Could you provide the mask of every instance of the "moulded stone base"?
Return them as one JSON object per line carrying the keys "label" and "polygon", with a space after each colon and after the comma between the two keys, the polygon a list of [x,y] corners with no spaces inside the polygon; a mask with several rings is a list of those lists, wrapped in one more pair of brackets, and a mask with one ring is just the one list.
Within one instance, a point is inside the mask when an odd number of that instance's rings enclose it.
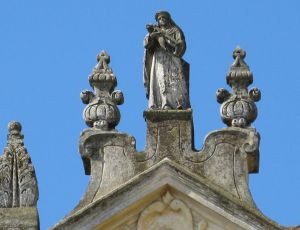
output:
{"label": "moulded stone base", "polygon": [[0,229],[21,230],[21,229],[32,230],[38,230],[39,228],[39,221],[38,212],[36,207],[21,207],[19,208],[0,208]]}

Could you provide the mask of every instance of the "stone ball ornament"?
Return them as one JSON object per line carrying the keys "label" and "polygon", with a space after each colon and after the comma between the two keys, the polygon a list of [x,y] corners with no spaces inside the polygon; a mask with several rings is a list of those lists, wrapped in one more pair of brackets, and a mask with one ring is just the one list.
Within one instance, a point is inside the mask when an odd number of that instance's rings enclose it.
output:
{"label": "stone ball ornament", "polygon": [[16,121],[12,121],[8,123],[8,129],[9,133],[20,133],[22,130],[22,126],[20,122]]}
{"label": "stone ball ornament", "polygon": [[252,100],[256,102],[260,100],[261,98],[261,93],[259,89],[258,88],[254,88],[249,91],[249,95]]}
{"label": "stone ball ornament", "polygon": [[217,101],[220,103],[222,103],[227,100],[230,96],[231,94],[228,92],[229,91],[223,88],[219,88],[221,89],[218,89],[216,93]]}
{"label": "stone ball ornament", "polygon": [[255,103],[251,100],[249,99],[241,98],[234,97],[224,102],[221,106],[221,115],[223,120],[228,126],[243,127],[247,126],[257,118],[257,109]]}
{"label": "stone ball ornament", "polygon": [[124,102],[124,97],[122,91],[118,90],[114,90],[116,91],[112,92],[112,98],[115,103],[119,105],[123,104]]}

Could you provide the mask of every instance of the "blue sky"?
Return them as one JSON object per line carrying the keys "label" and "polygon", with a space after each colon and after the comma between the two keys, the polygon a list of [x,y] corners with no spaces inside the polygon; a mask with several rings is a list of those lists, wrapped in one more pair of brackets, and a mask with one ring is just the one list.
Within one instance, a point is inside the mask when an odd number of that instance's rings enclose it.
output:
{"label": "blue sky", "polygon": [[0,131],[0,146],[6,146],[7,123],[11,120],[19,120],[23,125],[26,145],[34,163],[39,184],[40,196],[38,204],[42,229],[46,229],[65,216],[77,203],[85,191],[89,178],[85,176],[78,148],[79,133],[86,127],[82,117],[83,106],[78,95],[84,89],[90,89],[87,78],[96,63],[96,56],[103,48],[111,55],[111,65],[118,80],[118,88],[124,92],[125,102],[120,108],[122,116],[118,129],[136,137],[138,150],[144,149],[146,128],[142,114],[147,106],[142,80],[143,38],[146,33],[145,24],[154,22],[154,12],[163,9],[169,11],[186,36],[187,50],[184,59],[190,63],[190,93],[194,119],[196,148],[201,148],[205,135],[210,132],[224,127],[219,114],[219,106],[215,98],[215,92],[218,88],[227,87],[225,77],[232,60],[232,51],[238,44],[247,51],[246,61],[254,74],[254,82],[252,87],[257,86],[262,92],[262,100],[257,103],[259,115],[254,125],[261,136],[260,159],[260,174],[250,175],[250,185],[252,194],[258,206],[264,214],[283,225],[300,225],[300,203],[299,199],[300,181],[299,121],[300,113],[299,101],[300,73],[299,63],[300,43],[300,1],[260,0],[247,1],[239,0],[186,1],[174,0],[89,1],[67,0],[38,1],[34,0],[22,1],[10,0],[0,2],[0,23],[1,27],[0,48]]}

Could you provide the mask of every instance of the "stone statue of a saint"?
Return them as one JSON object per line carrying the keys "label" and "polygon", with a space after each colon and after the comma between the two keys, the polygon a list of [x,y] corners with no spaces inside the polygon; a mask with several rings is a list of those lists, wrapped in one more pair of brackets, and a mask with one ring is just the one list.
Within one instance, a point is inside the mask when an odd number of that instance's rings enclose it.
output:
{"label": "stone statue of a saint", "polygon": [[181,58],[186,50],[186,45],[184,35],[182,31],[175,23],[168,12],[164,11],[160,11],[156,13],[155,18],[158,24],[156,25],[147,25],[148,34],[146,36],[144,40],[145,53],[144,66],[144,84],[146,91],[147,98],[149,99],[149,109],[186,109],[190,108],[189,95],[189,64]]}

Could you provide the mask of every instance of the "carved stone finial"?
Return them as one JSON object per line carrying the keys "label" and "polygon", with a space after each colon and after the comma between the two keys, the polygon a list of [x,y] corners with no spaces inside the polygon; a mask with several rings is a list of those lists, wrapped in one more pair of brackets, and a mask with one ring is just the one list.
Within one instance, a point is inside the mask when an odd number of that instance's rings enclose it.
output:
{"label": "carved stone finial", "polygon": [[11,121],[8,125],[8,128],[9,134],[16,133],[20,133],[22,129],[22,127],[20,123],[15,121]]}
{"label": "carved stone finial", "polygon": [[109,66],[110,58],[108,54],[103,50],[97,57],[98,64],[94,68],[92,73],[89,77],[90,86],[94,89],[94,93],[85,89],[80,95],[82,102],[87,105],[83,113],[83,117],[86,123],[89,127],[93,127],[104,131],[113,130],[120,120],[120,114],[119,110],[117,106],[123,104],[124,100],[123,93],[119,90],[114,90],[117,84],[117,80],[110,67]]}
{"label": "carved stone finial", "polygon": [[30,157],[27,152],[26,147],[24,147],[23,136],[21,132],[22,127],[20,123],[15,121],[13,121],[8,124],[8,132],[9,130],[7,146],[4,150],[4,154],[0,158],[0,208],[27,207],[36,206],[38,198],[38,191],[37,182],[33,165],[32,165]]}
{"label": "carved stone finial", "polygon": [[103,70],[104,72],[107,71],[111,71],[111,70],[108,64],[110,63],[110,57],[107,53],[106,51],[101,51],[100,54],[97,55],[97,59],[98,63],[95,68],[95,69],[100,71]]}
{"label": "carved stone finial", "polygon": [[249,127],[254,120],[256,119],[257,115],[257,108],[255,102],[259,101],[261,97],[260,89],[256,88],[252,88],[248,93],[248,87],[253,81],[253,76],[248,66],[244,60],[246,56],[246,52],[238,46],[233,52],[233,56],[234,60],[226,77],[227,83],[232,89],[234,91],[230,94],[227,90],[222,88],[217,91],[217,101],[222,104],[220,112],[223,122],[229,126],[242,127]]}

